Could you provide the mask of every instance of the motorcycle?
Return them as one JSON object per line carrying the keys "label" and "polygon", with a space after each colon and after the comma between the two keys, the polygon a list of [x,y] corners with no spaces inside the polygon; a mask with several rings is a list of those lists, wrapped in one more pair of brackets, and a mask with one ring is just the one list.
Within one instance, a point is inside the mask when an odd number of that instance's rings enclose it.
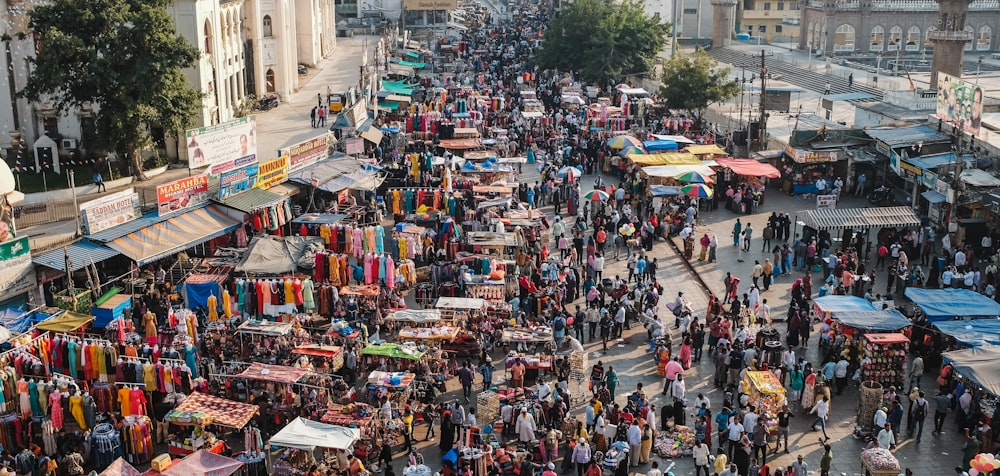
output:
{"label": "motorcycle", "polygon": [[888,186],[882,185],[871,192],[867,198],[870,203],[877,206],[888,206],[896,204],[896,199],[890,188]]}
{"label": "motorcycle", "polygon": [[259,101],[258,108],[262,111],[266,111],[278,106],[279,104],[279,99],[276,95],[272,94],[264,97]]}

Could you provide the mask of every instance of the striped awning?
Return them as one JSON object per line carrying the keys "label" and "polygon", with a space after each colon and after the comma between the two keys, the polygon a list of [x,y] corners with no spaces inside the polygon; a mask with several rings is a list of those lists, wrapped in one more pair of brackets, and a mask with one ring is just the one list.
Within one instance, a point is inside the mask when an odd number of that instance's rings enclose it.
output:
{"label": "striped awning", "polygon": [[844,229],[893,228],[897,227],[920,226],[920,220],[910,207],[902,206],[898,207],[885,207],[850,209],[825,209],[800,211],[797,215],[806,225],[816,229],[825,229],[829,230]]}
{"label": "striped awning", "polygon": [[241,225],[238,221],[228,216],[216,206],[208,206],[172,217],[164,221],[113,240],[106,245],[132,259],[140,265],[144,265],[232,231]]}

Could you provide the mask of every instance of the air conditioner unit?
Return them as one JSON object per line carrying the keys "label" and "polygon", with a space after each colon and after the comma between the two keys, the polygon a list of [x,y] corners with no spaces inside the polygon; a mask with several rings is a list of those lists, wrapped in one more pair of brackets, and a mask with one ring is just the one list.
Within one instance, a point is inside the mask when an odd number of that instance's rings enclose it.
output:
{"label": "air conditioner unit", "polygon": [[61,148],[64,149],[76,149],[77,147],[77,140],[75,139],[62,139],[61,142]]}

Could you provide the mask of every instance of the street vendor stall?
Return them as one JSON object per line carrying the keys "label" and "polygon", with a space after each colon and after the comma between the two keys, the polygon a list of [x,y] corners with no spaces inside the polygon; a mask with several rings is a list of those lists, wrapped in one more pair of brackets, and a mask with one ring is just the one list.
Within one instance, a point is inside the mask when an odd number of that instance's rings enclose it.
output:
{"label": "street vendor stall", "polygon": [[909,344],[909,339],[901,333],[891,333],[887,334],[866,334],[864,347],[865,357],[868,361],[862,369],[861,380],[878,382],[884,387],[895,386],[902,389],[907,379],[907,359]]}
{"label": "street vendor stall", "polygon": [[861,297],[842,295],[827,295],[829,296],[818,297],[813,299],[813,311],[816,316],[822,320],[832,316],[830,315],[835,312],[854,312],[875,311],[877,310],[871,302]]}
{"label": "street vendor stall", "polygon": [[374,369],[379,367],[384,362],[388,368],[403,370],[414,368],[417,362],[424,357],[425,352],[413,346],[403,345],[395,343],[383,343],[365,346],[361,351],[363,369]]}
{"label": "street vendor stall", "polygon": [[169,468],[159,473],[165,476],[228,476],[239,472],[244,465],[242,462],[222,455],[207,451],[202,450],[189,455],[173,464]]}
{"label": "street vendor stall", "polygon": [[346,471],[348,467],[347,454],[353,454],[353,446],[360,438],[360,429],[333,425],[305,419],[298,417],[283,428],[268,441],[272,447],[284,448],[272,464],[272,474],[300,474],[309,470],[313,465],[317,465],[321,471]]}
{"label": "street vendor stall", "polygon": [[872,333],[896,332],[909,327],[912,323],[896,309],[887,309],[874,311],[837,311],[830,313],[830,317],[826,319],[830,330],[824,335],[819,335],[822,345],[830,356],[841,355],[846,352],[847,360],[853,364],[859,363],[864,354],[865,334]]}
{"label": "street vendor stall", "polygon": [[232,401],[198,392],[194,392],[167,414],[165,419],[172,425],[194,428],[189,436],[174,434],[168,443],[168,450],[171,455],[184,456],[205,448],[214,453],[221,453],[224,443],[204,429],[210,425],[233,429],[243,428],[259,411],[259,406]]}
{"label": "street vendor stall", "polygon": [[405,309],[403,310],[398,310],[390,314],[386,317],[386,321],[395,322],[410,323],[416,326],[433,325],[437,325],[441,320],[441,312],[436,309],[421,309],[419,310]]}
{"label": "street vendor stall", "polygon": [[441,312],[442,319],[456,321],[468,321],[471,316],[475,313],[484,310],[486,306],[485,300],[476,298],[452,297],[439,297],[436,302],[434,307]]}
{"label": "street vendor stall", "polygon": [[[1000,396],[1000,368],[997,364],[1000,359],[1000,347],[990,346],[984,346],[942,353],[942,360],[946,366],[941,372],[940,376],[945,379],[946,389],[951,390],[955,388],[960,384],[967,390],[972,392],[973,399],[970,406],[969,414],[993,415],[996,410]],[[949,368],[953,371],[949,374],[945,371]]]}
{"label": "street vendor stall", "polygon": [[398,334],[399,339],[406,341],[430,341],[453,342],[463,330],[459,327],[439,324],[435,326],[426,328],[408,327],[401,329]]}
{"label": "street vendor stall", "polygon": [[743,392],[749,396],[749,405],[755,406],[760,417],[758,424],[763,424],[767,428],[769,437],[776,437],[778,428],[777,414],[786,402],[785,390],[781,383],[771,371],[748,371],[743,382]]}
{"label": "street vendor stall", "polygon": [[900,474],[901,468],[898,461],[889,449],[875,447],[865,450],[860,453],[860,460],[865,471],[865,476],[896,476]]}
{"label": "street vendor stall", "polygon": [[1000,303],[977,292],[965,289],[930,289],[907,287],[904,294],[920,311],[929,321],[948,321],[957,317],[965,319],[997,318],[1000,314]]}

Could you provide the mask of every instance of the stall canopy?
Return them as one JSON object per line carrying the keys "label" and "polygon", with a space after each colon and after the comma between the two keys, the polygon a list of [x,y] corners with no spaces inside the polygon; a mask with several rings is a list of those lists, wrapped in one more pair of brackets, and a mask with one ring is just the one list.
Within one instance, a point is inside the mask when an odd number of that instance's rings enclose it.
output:
{"label": "stall canopy", "polygon": [[813,300],[815,307],[822,313],[870,311],[876,311],[875,307],[868,300],[854,296],[832,295],[822,297],[818,297]]}
{"label": "stall canopy", "polygon": [[336,193],[340,191],[349,189],[354,190],[373,191],[379,187],[385,179],[379,174],[377,169],[359,168],[349,173],[339,176],[321,185],[319,189],[332,193]]}
{"label": "stall canopy", "polygon": [[693,140],[681,135],[671,135],[651,134],[650,136],[658,140],[668,140],[673,141],[679,144],[694,144]]}
{"label": "stall canopy", "polygon": [[360,437],[360,430],[356,428],[348,428],[305,419],[298,417],[288,424],[270,439],[269,443],[273,446],[306,450],[313,450],[320,448],[342,450],[349,450]]}
{"label": "stall canopy", "polygon": [[435,308],[440,309],[466,309],[468,310],[481,309],[485,306],[485,302],[483,299],[458,297],[439,297],[435,305]]}
{"label": "stall canopy", "polygon": [[423,310],[399,310],[394,312],[388,316],[388,320],[395,321],[400,321],[411,322],[419,324],[430,322],[436,322],[441,320],[441,314],[439,310],[435,309],[425,309]]}
{"label": "stall canopy", "polygon": [[649,166],[642,168],[642,172],[652,177],[675,177],[683,173],[692,172],[696,172],[708,176],[714,176],[716,172],[711,167],[703,165],[659,165],[655,166]]}
{"label": "stall canopy", "polygon": [[412,96],[412,94],[417,85],[408,84],[401,82],[388,81],[382,80],[382,90],[395,94],[406,96]]}
{"label": "stall canopy", "polygon": [[159,474],[166,476],[228,476],[239,471],[244,464],[237,460],[203,450],[199,450],[189,455]]}
{"label": "stall canopy", "polygon": [[94,263],[101,262],[120,254],[119,252],[105,246],[85,240],[81,240],[59,248],[32,256],[32,263],[65,272],[67,254],[70,260],[71,271],[75,272]]}
{"label": "stall canopy", "polygon": [[771,178],[780,178],[780,171],[771,165],[766,163],[762,163],[752,159],[717,158],[716,161],[720,166],[729,168],[738,175],[749,176],[755,176]]}
{"label": "stall canopy", "polygon": [[[37,323],[42,322],[50,318],[57,313],[53,312],[52,314],[40,311],[30,311],[22,309],[12,308],[8,308],[0,312],[0,324],[10,332],[19,333],[24,333],[29,331],[31,327]],[[52,308],[46,308],[51,310]]]}
{"label": "stall canopy", "polygon": [[237,429],[243,428],[258,412],[258,406],[233,401],[197,392],[196,391],[175,407],[176,411],[192,413],[202,412],[212,418],[212,424]]}
{"label": "stall canopy", "polygon": [[662,150],[671,150],[675,151],[679,149],[678,145],[676,142],[669,140],[653,140],[651,141],[644,141],[643,146],[647,151]]}
{"label": "stall canopy", "polygon": [[992,319],[981,319],[973,321],[939,321],[934,323],[935,327],[944,334],[954,338],[956,342],[962,345],[970,347],[989,346],[1000,346],[1000,320]]}
{"label": "stall canopy", "polygon": [[265,381],[288,384],[294,383],[303,377],[311,373],[308,369],[273,365],[264,364],[259,362],[252,362],[251,365],[237,376],[239,377],[251,380]]}
{"label": "stall canopy", "polygon": [[292,328],[292,323],[274,322],[262,320],[258,321],[251,320],[245,322],[238,327],[237,333],[252,334],[274,336],[284,336],[291,332]]}
{"label": "stall canopy", "polygon": [[714,144],[708,144],[706,145],[688,145],[685,149],[686,151],[696,155],[728,155],[726,151],[720,148]]}
{"label": "stall canopy", "polygon": [[627,158],[635,164],[644,166],[649,165],[702,165],[702,161],[696,156],[692,154],[684,152],[667,152],[669,153],[651,154],[628,154]]}
{"label": "stall canopy", "polygon": [[652,197],[672,197],[681,195],[681,187],[679,186],[655,185],[651,185],[649,189],[650,193]]}
{"label": "stall canopy", "polygon": [[95,316],[78,314],[70,311],[66,311],[61,314],[36,324],[35,328],[43,331],[60,332],[66,333],[75,331],[95,320]]}
{"label": "stall canopy", "polygon": [[101,476],[141,476],[143,473],[138,470],[121,457],[119,457],[98,475]]}
{"label": "stall canopy", "polygon": [[128,257],[141,266],[153,262],[190,247],[231,232],[240,226],[240,222],[228,216],[215,206],[208,206],[177,215],[156,224],[118,237],[108,242],[107,246]]}
{"label": "stall canopy", "polygon": [[796,215],[808,226],[818,229],[834,230],[839,229],[850,229],[889,228],[919,226],[921,222],[919,218],[910,207],[904,206],[897,207],[881,207],[850,209],[823,209],[799,211]]}
{"label": "stall canopy", "polygon": [[971,380],[994,395],[1000,395],[1000,368],[997,364],[1000,359],[1000,347],[990,346],[984,346],[948,352],[941,354],[943,362],[951,365],[962,375]]}
{"label": "stall canopy", "polygon": [[265,235],[252,238],[250,243],[239,264],[234,268],[236,272],[263,275],[271,275],[295,272],[298,268],[311,269],[315,267],[315,256],[324,249],[323,238],[315,236],[293,236],[281,237]]}
{"label": "stall canopy", "polygon": [[377,345],[369,345],[363,348],[361,352],[364,355],[379,356],[393,358],[398,358],[412,360],[418,360],[425,354],[414,347],[401,345],[393,343],[385,343]]}
{"label": "stall canopy", "polygon": [[304,344],[293,349],[292,353],[300,355],[306,355],[319,357],[332,358],[339,354],[343,351],[343,348],[338,346],[330,346],[315,344]]}
{"label": "stall canopy", "polygon": [[222,295],[223,285],[229,276],[222,274],[195,274],[187,277],[182,286],[182,294],[185,304],[191,309],[196,309],[200,307],[208,309],[208,301],[209,297],[214,296],[221,299]]}
{"label": "stall canopy", "polygon": [[324,225],[322,224],[330,225],[338,223],[348,217],[344,214],[312,213],[311,213],[301,215],[293,220],[291,223],[293,227],[303,225]]}
{"label": "stall canopy", "polygon": [[893,309],[886,310],[864,311],[837,311],[833,312],[831,317],[846,326],[858,329],[877,331],[896,331],[912,325],[910,321],[898,311]]}
{"label": "stall canopy", "polygon": [[499,247],[514,246],[518,246],[518,239],[516,234],[503,232],[489,232],[482,231],[478,232],[469,232],[468,237],[469,243],[475,246]]}
{"label": "stall canopy", "polygon": [[482,146],[480,138],[469,138],[467,139],[448,139],[439,141],[439,146],[446,149],[460,150],[476,148]]}
{"label": "stall canopy", "polygon": [[905,291],[905,296],[921,309],[929,321],[936,321],[951,320],[957,317],[970,319],[989,318],[1000,316],[1000,304],[984,295],[965,289],[925,289],[908,287]]}

